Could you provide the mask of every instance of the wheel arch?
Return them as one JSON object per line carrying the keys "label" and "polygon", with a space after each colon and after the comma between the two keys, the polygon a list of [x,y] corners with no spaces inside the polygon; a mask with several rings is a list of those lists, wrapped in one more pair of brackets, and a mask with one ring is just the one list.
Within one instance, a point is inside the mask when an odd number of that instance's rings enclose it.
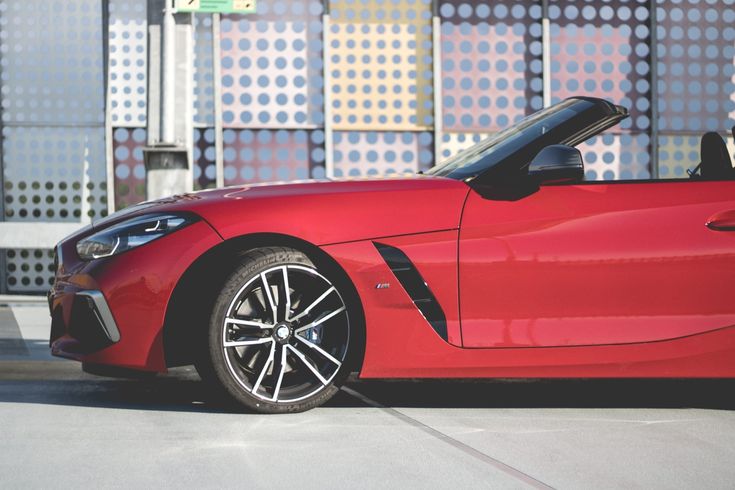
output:
{"label": "wheel arch", "polygon": [[354,369],[359,372],[362,367],[365,345],[365,318],[363,304],[355,286],[344,269],[334,258],[321,248],[305,240],[290,235],[271,233],[255,233],[231,238],[209,249],[190,265],[178,281],[167,304],[162,336],[166,366],[171,367],[192,364],[196,358],[196,346],[198,342],[204,342],[206,329],[212,309],[221,285],[225,282],[231,266],[237,261],[242,254],[257,248],[279,246],[291,248],[302,252],[319,268],[325,268],[332,273],[345,289],[347,300],[356,310],[358,349]]}

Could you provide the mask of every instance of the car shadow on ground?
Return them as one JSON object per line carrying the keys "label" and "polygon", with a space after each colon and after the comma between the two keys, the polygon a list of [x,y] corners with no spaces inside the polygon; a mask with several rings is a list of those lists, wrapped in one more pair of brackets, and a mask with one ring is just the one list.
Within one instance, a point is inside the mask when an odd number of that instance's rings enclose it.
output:
{"label": "car shadow on ground", "polygon": [[728,410],[735,410],[735,380],[629,379],[564,379],[560,380],[440,380],[412,381],[360,381],[352,387],[363,395],[385,406],[396,407],[479,408],[691,408]]}
{"label": "car shadow on ground", "polygon": [[[493,409],[516,408],[522,409],[553,408],[692,408],[722,410],[735,410],[735,380],[473,380],[388,381],[354,380],[347,384],[352,392],[358,392],[358,397],[342,390],[324,406],[332,408],[341,408],[373,406],[425,408],[480,408]],[[136,380],[103,378],[80,373],[56,379],[40,379],[0,380],[0,403],[27,403],[139,410],[236,413],[233,408],[214,401],[192,368],[178,368],[169,374],[150,379]]]}

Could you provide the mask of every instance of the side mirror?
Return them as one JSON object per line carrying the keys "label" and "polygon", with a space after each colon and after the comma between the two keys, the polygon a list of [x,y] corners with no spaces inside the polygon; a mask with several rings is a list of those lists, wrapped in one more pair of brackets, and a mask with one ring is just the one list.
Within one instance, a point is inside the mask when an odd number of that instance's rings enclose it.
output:
{"label": "side mirror", "polygon": [[528,174],[532,180],[540,185],[547,184],[572,183],[582,181],[584,177],[584,166],[581,153],[578,149],[563,145],[551,145],[542,149],[531,162],[528,168]]}

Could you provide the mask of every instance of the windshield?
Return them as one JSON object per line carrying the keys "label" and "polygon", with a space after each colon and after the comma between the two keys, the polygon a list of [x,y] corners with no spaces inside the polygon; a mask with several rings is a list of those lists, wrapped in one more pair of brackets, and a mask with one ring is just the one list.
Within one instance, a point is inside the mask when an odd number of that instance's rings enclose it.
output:
{"label": "windshield", "polygon": [[525,167],[530,161],[543,147],[553,144],[565,144],[576,135],[603,122],[612,115],[606,103],[603,107],[594,99],[585,99],[571,98],[526,117],[514,125],[474,145],[426,172],[432,175],[445,176],[461,180],[471,179],[495,167],[503,166],[509,161],[515,162],[515,167],[519,170]]}

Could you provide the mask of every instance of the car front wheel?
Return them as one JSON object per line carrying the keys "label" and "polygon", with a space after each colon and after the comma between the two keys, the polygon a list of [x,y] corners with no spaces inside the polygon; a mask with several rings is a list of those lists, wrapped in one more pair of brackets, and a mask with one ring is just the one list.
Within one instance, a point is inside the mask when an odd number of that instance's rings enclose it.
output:
{"label": "car front wheel", "polygon": [[351,371],[357,354],[356,312],[350,309],[343,281],[330,271],[319,270],[306,255],[294,249],[277,247],[254,249],[246,254],[226,281],[214,306],[208,330],[206,351],[196,366],[204,381],[212,384],[231,399],[255,411],[266,413],[299,412],[321,405],[334,395]]}

